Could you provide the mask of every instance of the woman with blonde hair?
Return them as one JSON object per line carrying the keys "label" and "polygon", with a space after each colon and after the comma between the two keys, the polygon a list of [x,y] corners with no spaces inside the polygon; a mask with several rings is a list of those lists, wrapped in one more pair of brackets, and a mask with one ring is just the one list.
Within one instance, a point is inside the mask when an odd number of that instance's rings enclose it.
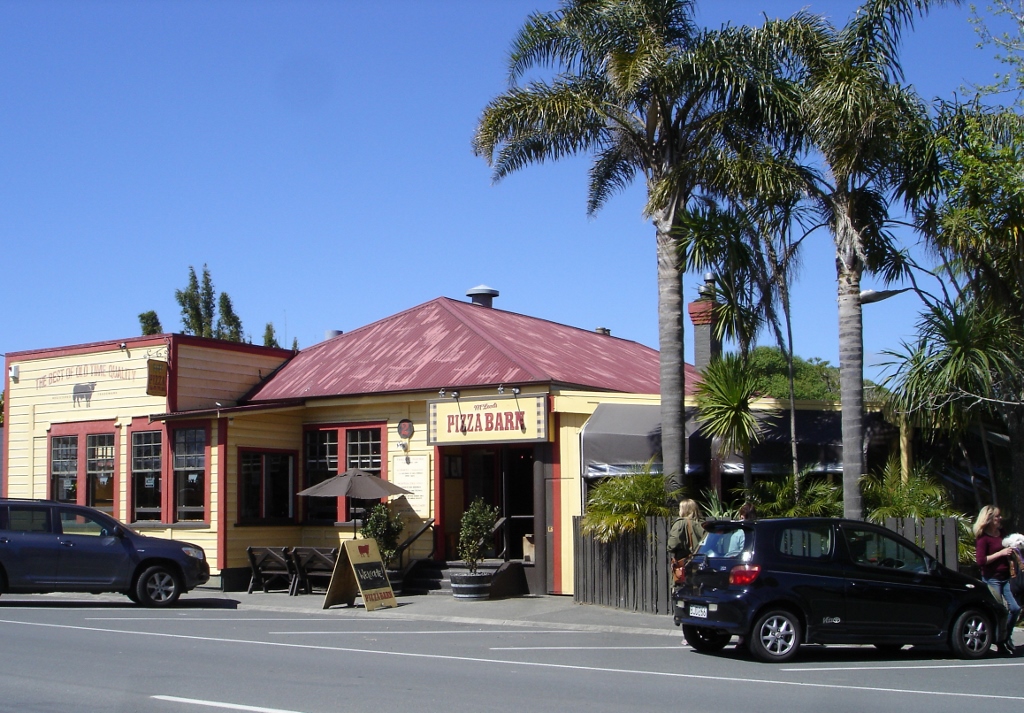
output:
{"label": "woman with blonde hair", "polygon": [[1000,650],[1009,655],[1016,655],[1012,639],[1013,629],[1022,610],[1011,590],[1009,564],[1013,548],[1002,546],[1002,514],[998,507],[988,505],[981,509],[973,527],[976,540],[976,562],[981,572],[982,581],[991,589],[997,600],[1001,598],[1005,601],[1008,610],[1007,629],[1007,639],[999,644]]}
{"label": "woman with blonde hair", "polygon": [[670,528],[668,540],[668,548],[674,561],[680,561],[693,554],[704,535],[704,531],[700,523],[701,516],[698,504],[693,499],[684,499],[679,504],[679,516],[675,519]]}

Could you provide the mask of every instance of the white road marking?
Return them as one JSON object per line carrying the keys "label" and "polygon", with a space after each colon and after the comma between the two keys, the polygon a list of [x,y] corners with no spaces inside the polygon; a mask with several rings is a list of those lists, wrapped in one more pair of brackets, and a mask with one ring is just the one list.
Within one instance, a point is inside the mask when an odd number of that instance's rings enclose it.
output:
{"label": "white road marking", "polygon": [[7,624],[120,635],[179,639],[193,641],[287,648],[366,655],[371,654],[387,657],[414,658],[498,665],[505,667],[514,666],[658,677],[689,680],[701,680],[719,683],[742,683],[801,688],[839,690],[913,695],[1015,701],[1024,703],[1024,696],[1015,696],[996,694],[952,692],[790,681],[694,674],[562,664],[408,652],[303,644],[151,632],[131,631],[49,623],[0,620],[0,624]]}
{"label": "white road marking", "polygon": [[389,634],[393,635],[412,634],[422,635],[443,634],[560,634],[598,633],[596,632],[577,632],[565,630],[539,630],[523,631],[515,629],[498,629],[494,630],[431,630],[409,631],[372,630],[362,631],[271,631],[266,633],[273,635],[339,635],[362,634],[384,635]]}
{"label": "white road marking", "polygon": [[85,617],[85,621],[161,621],[187,623],[214,621],[220,621],[273,622],[304,622],[317,621],[338,623],[344,621],[337,618],[312,619],[304,618],[235,618],[227,617],[223,618],[207,617],[185,618],[153,617]]}
{"label": "white road marking", "polygon": [[490,647],[489,650],[498,651],[564,650],[596,651],[611,650],[662,650],[667,649],[678,650],[681,646],[675,646],[574,646],[552,647]]}
{"label": "white road marking", "polygon": [[1024,666],[1024,661],[1020,662],[966,663],[908,665],[876,666],[821,667],[791,668],[780,668],[779,671],[790,672],[809,672],[824,671],[828,672],[843,671],[890,670],[942,669],[963,668],[983,668],[1016,667]]}
{"label": "white road marking", "polygon": [[252,712],[257,713],[299,713],[301,712],[289,710],[237,704],[196,699],[191,699],[172,696],[156,695],[150,697],[157,700],[208,707]]}

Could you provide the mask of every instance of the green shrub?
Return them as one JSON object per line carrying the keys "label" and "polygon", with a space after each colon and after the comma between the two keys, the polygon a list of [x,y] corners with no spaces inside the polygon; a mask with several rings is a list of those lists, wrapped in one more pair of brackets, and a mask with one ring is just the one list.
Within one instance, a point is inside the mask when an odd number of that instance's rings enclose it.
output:
{"label": "green shrub", "polygon": [[900,518],[921,520],[925,518],[956,518],[958,527],[958,560],[962,563],[973,563],[975,539],[971,530],[971,520],[953,507],[951,498],[943,485],[932,476],[926,463],[912,467],[905,480],[898,456],[892,455],[881,471],[861,478],[861,485],[867,520],[881,524],[888,518]]}
{"label": "green shrub", "polygon": [[626,533],[645,531],[647,517],[669,517],[673,514],[668,504],[669,497],[679,497],[681,493],[666,493],[664,475],[654,474],[647,467],[641,472],[624,476],[610,476],[593,486],[587,502],[587,509],[582,519],[582,530],[600,542],[609,542]]}
{"label": "green shrub", "polygon": [[399,538],[404,527],[404,523],[397,514],[393,514],[385,503],[379,503],[372,508],[359,533],[363,538],[371,538],[376,541],[383,563],[387,566],[394,557],[399,544]]}
{"label": "green shrub", "polygon": [[476,572],[478,563],[482,560],[499,513],[498,507],[489,507],[482,498],[476,498],[462,515],[458,548],[458,555],[466,564],[471,574]]}
{"label": "green shrub", "polygon": [[751,496],[757,507],[758,515],[762,517],[841,517],[843,512],[842,491],[839,486],[829,482],[820,475],[805,470],[797,475],[789,475],[780,479],[761,480],[756,483]]}

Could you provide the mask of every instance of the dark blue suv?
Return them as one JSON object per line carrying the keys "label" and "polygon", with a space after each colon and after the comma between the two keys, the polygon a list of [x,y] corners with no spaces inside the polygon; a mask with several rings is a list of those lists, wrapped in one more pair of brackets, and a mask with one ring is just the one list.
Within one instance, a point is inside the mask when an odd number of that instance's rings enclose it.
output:
{"label": "dark blue suv", "polygon": [[994,643],[1002,642],[1011,632],[1005,631],[1006,610],[982,582],[946,568],[915,545],[887,529],[860,521],[819,518],[764,519],[754,522],[714,521],[705,524],[706,535],[686,569],[685,583],[674,590],[676,625],[681,625],[686,641],[699,652],[718,652],[736,635],[755,658],[768,662],[783,662],[795,656],[801,643],[836,644],[872,644],[882,650],[896,651],[905,645],[948,645],[959,657],[971,659],[985,655]]}
{"label": "dark blue suv", "polygon": [[125,594],[134,602],[153,607],[171,606],[182,594],[209,580],[209,566],[202,548],[193,544],[139,535],[102,512],[83,506],[36,500],[0,499],[0,592],[22,593],[77,592],[117,592]]}

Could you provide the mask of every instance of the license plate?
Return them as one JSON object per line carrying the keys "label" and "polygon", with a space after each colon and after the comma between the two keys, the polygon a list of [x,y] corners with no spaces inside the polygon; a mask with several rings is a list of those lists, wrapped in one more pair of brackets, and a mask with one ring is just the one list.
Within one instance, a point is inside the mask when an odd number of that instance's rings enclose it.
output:
{"label": "license plate", "polygon": [[697,605],[690,604],[689,609],[689,616],[693,618],[707,618],[708,614],[708,610],[707,606]]}

